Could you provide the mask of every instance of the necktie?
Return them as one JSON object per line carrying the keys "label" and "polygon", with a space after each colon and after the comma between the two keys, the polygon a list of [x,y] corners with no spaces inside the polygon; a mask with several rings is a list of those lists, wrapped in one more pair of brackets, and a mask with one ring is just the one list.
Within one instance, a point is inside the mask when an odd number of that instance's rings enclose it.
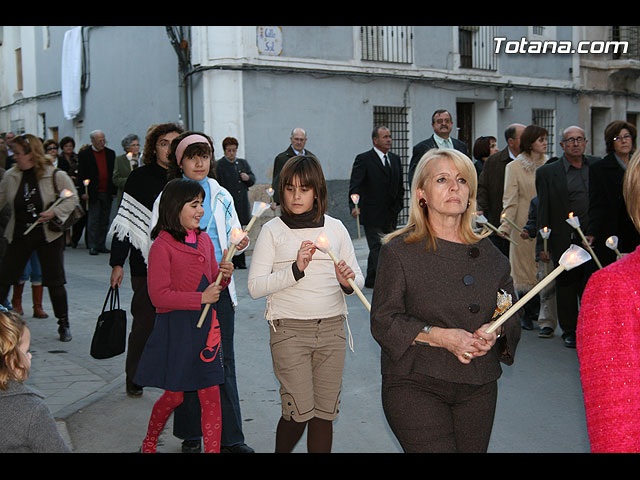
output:
{"label": "necktie", "polygon": [[389,176],[390,174],[391,176],[391,169],[389,161],[386,154],[384,156],[384,164],[385,170]]}

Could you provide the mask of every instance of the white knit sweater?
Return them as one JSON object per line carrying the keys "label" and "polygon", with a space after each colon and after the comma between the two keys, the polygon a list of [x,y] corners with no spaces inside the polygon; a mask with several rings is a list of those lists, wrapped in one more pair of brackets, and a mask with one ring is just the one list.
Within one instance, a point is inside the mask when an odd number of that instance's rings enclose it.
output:
{"label": "white knit sweater", "polygon": [[296,281],[293,274],[292,265],[296,260],[301,243],[306,240],[314,242],[320,233],[324,233],[329,240],[332,251],[338,259],[345,260],[355,274],[355,283],[359,288],[363,288],[364,278],[356,259],[353,245],[348,232],[341,221],[326,215],[324,227],[314,228],[291,229],[278,218],[269,221],[262,228],[253,251],[248,278],[248,290],[253,299],[267,296],[265,318],[270,321],[283,318],[304,319],[320,319],[348,313],[343,291],[337,279],[333,262],[329,255],[317,250],[314,254],[312,260],[304,271],[304,277]]}

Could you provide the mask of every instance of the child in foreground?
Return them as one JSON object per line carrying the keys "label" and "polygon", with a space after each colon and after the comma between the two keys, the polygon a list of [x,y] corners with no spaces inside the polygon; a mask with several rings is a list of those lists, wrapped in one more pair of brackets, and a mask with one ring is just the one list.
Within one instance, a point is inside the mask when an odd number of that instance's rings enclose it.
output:
{"label": "child in foreground", "polygon": [[31,337],[29,328],[20,316],[0,306],[0,410],[2,417],[0,424],[0,453],[65,453],[71,451],[58,431],[56,423],[51,414],[40,393],[23,384],[29,375],[31,364],[30,341]]}
{"label": "child in foreground", "polygon": [[[185,391],[197,391],[201,406],[201,424],[205,453],[220,453],[221,415],[219,385],[223,383],[223,367],[219,325],[215,311],[212,307],[200,329],[196,327],[204,304],[217,303],[221,292],[229,283],[233,270],[232,262],[216,263],[213,244],[209,236],[200,232],[200,219],[204,212],[202,205],[205,193],[199,182],[186,179],[174,179],[165,186],[159,206],[159,218],[151,236],[154,241],[149,252],[148,267],[148,286],[150,298],[156,309],[156,323],[143,352],[134,381],[137,385],[161,388],[166,391],[154,405],[142,449],[143,454],[155,452],[158,438],[170,414],[182,403]],[[213,285],[220,270],[223,274],[220,286]]]}
{"label": "child in foreground", "polygon": [[[266,317],[271,327],[271,349],[274,371],[281,385],[282,414],[276,430],[276,453],[292,451],[308,425],[307,444],[309,453],[326,453],[331,451],[333,431],[332,422],[337,419],[346,347],[345,321],[348,313],[344,295],[354,293],[347,279],[352,279],[360,289],[365,282],[356,259],[353,245],[346,229],[340,221],[325,214],[327,207],[327,191],[325,179],[319,162],[312,156],[296,156],[287,161],[280,174],[280,196],[283,215],[266,223],[259,234],[252,257],[248,282],[249,292],[253,298],[267,297]],[[327,254],[316,249],[315,241],[321,233],[329,239],[331,248],[340,260],[337,266]]]}

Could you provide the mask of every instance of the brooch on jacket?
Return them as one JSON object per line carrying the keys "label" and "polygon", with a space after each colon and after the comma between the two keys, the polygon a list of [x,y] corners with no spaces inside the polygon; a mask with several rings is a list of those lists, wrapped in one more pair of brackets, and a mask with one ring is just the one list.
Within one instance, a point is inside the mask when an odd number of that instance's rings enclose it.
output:
{"label": "brooch on jacket", "polygon": [[492,317],[494,319],[502,314],[512,306],[512,296],[505,291],[501,289],[501,290],[497,292],[497,303],[496,308]]}

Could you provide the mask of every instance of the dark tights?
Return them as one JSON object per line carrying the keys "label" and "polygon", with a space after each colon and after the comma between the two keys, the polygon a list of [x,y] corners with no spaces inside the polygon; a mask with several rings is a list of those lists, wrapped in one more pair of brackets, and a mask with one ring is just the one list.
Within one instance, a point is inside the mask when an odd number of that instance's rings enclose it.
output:
{"label": "dark tights", "polygon": [[308,424],[307,439],[307,447],[308,453],[330,453],[332,445],[333,425],[332,421],[317,418],[313,418],[306,422],[297,422],[293,420],[288,421],[281,417],[278,424],[276,434],[276,444],[275,453],[291,453],[303,434]]}

